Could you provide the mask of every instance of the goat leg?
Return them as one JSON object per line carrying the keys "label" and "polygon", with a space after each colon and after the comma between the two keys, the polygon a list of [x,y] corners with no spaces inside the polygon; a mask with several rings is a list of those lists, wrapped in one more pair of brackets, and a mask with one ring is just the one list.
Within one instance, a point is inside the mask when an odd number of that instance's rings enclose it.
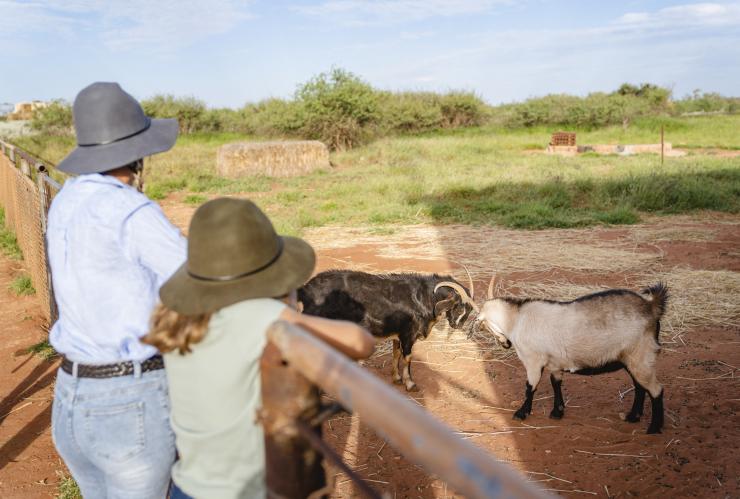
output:
{"label": "goat leg", "polygon": [[564,403],[561,386],[562,384],[562,373],[558,372],[556,377],[555,373],[550,373],[550,378],[553,390],[554,398],[554,406],[550,414],[550,418],[555,419],[561,419],[564,414]]}
{"label": "goat leg", "polygon": [[399,364],[401,360],[401,348],[399,340],[393,338],[392,342],[393,350],[393,360],[392,364],[393,369],[392,374],[392,379],[395,384],[400,384],[403,382],[401,376],[399,372]]}
{"label": "goat leg", "polygon": [[418,387],[413,380],[411,376],[411,354],[403,356],[404,363],[403,376],[404,380],[403,381],[407,391],[414,392],[419,391]]}
{"label": "goat leg", "polygon": [[531,366],[526,366],[527,374],[527,381],[525,387],[525,399],[523,405],[514,413],[513,418],[523,420],[532,412],[533,397],[536,390],[545,366]]}
{"label": "goat leg", "polygon": [[651,392],[650,394],[652,406],[652,415],[650,424],[647,431],[648,434],[652,434],[661,433],[664,422],[664,416],[663,397],[664,391],[661,387],[660,393],[655,397]]}
{"label": "goat leg", "polygon": [[513,418],[516,419],[522,420],[526,419],[527,415],[531,414],[533,397],[535,391],[530,383],[527,380],[526,385],[525,396],[525,400],[522,406],[514,413]]}
{"label": "goat leg", "polygon": [[634,396],[633,405],[630,411],[625,418],[626,421],[633,423],[639,422],[643,413],[646,389],[641,385],[633,378],[634,384]]}

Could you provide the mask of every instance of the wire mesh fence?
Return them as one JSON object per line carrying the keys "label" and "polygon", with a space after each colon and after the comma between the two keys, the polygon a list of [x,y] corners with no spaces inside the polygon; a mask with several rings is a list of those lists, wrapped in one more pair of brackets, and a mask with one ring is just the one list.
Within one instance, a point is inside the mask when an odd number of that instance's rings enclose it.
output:
{"label": "wire mesh fence", "polygon": [[62,186],[48,176],[48,167],[42,162],[25,151],[4,141],[0,141],[0,206],[4,208],[6,224],[15,234],[24,259],[24,265],[30,277],[40,302],[45,318],[49,324],[56,320],[57,314],[49,272],[45,240],[46,223],[48,211],[51,201]]}

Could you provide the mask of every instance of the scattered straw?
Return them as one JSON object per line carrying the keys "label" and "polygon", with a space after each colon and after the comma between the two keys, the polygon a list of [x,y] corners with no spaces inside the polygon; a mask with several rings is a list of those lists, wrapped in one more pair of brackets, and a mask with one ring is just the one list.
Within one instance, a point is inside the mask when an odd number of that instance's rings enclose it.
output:
{"label": "scattered straw", "polygon": [[[605,273],[631,270],[658,259],[660,255],[636,251],[632,242],[603,241],[598,238],[594,229],[581,229],[530,231],[519,231],[483,226],[441,226],[412,225],[395,227],[396,231],[392,234],[374,234],[371,228],[357,227],[326,227],[311,229],[306,232],[305,237],[317,250],[348,248],[360,245],[377,247],[377,256],[391,260],[448,260],[453,257],[468,267],[474,278],[486,281],[492,272],[533,271],[549,270],[553,267],[577,270],[585,270]],[[404,264],[393,271],[408,270]],[[342,235],[341,239],[336,236],[339,230]]]}
{"label": "scattered straw", "polygon": [[615,457],[623,457],[638,458],[642,459],[651,458],[653,455],[634,455],[630,454],[608,453],[600,453],[588,451],[574,449],[575,452],[587,454],[600,456]]}
{"label": "scattered straw", "polygon": [[703,227],[688,227],[654,228],[640,226],[631,228],[629,237],[636,243],[641,244],[654,244],[659,242],[674,241],[707,242],[715,240],[718,234],[717,230]]}
{"label": "scattered straw", "polygon": [[665,272],[659,272],[646,275],[645,283],[661,281],[667,283],[670,295],[668,308],[665,316],[661,323],[664,334],[681,334],[691,329],[701,326],[713,326],[740,330],[740,273],[728,271],[693,270],[679,267]]}
{"label": "scattered straw", "polygon": [[529,474],[542,475],[546,476],[552,479],[558,480],[567,483],[571,484],[574,482],[564,479],[560,478],[548,473],[543,472],[525,471],[525,473]]}
{"label": "scattered straw", "polygon": [[576,489],[570,489],[572,490],[564,489],[559,489],[550,488],[546,489],[541,490],[548,491],[562,492],[575,493],[580,493],[594,495],[599,495],[595,492],[587,491]]}

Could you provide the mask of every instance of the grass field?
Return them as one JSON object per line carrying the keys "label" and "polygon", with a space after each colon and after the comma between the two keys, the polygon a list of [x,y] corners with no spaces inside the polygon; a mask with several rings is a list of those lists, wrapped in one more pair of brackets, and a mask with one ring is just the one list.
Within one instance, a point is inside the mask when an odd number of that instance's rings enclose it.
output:
{"label": "grass field", "polygon": [[[661,124],[666,128],[666,141],[690,151],[684,158],[667,158],[663,166],[656,154],[626,157],[585,154],[571,159],[541,154],[553,129],[544,127],[513,130],[491,127],[471,128],[442,133],[381,139],[366,146],[332,154],[333,169],[293,179],[250,178],[236,181],[219,178],[215,172],[216,148],[225,143],[256,138],[229,134],[182,136],[173,151],[151,158],[147,172],[147,195],[160,200],[173,192],[182,191],[187,204],[198,204],[213,195],[244,194],[254,198],[271,216],[281,231],[299,235],[304,228],[338,224],[404,224],[421,222],[495,224],[518,228],[573,227],[600,224],[635,224],[643,213],[669,214],[705,210],[713,210],[737,213],[740,209],[740,157],[719,157],[698,149],[740,150],[740,115],[724,116],[640,119],[627,128],[611,127],[595,130],[577,130],[579,144],[612,143],[659,143]],[[16,139],[19,144],[51,162],[58,162],[75,144],[72,138],[31,137]]]}

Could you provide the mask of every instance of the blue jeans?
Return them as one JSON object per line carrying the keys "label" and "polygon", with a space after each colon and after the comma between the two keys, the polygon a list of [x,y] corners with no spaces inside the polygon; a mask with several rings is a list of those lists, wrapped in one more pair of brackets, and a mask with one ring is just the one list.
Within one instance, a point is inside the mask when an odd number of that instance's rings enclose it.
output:
{"label": "blue jeans", "polygon": [[170,499],[194,499],[194,498],[183,491],[175,484],[173,482],[172,487],[170,494]]}
{"label": "blue jeans", "polygon": [[77,482],[85,499],[113,498],[162,499],[166,497],[175,455],[174,435],[169,424],[169,402],[165,369],[105,379],[77,378],[59,369],[55,389],[52,414],[52,437],[57,450]]}

